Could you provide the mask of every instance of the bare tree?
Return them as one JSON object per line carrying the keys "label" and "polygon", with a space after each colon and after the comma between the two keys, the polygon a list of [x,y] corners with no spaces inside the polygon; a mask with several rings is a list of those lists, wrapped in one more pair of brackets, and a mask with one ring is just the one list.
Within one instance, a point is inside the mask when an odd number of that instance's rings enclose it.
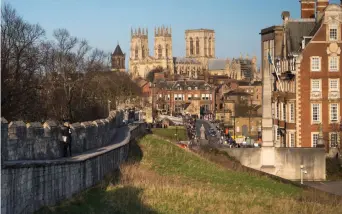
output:
{"label": "bare tree", "polygon": [[126,73],[109,71],[110,54],[98,49],[93,49],[89,46],[87,41],[74,37],[65,29],[56,29],[53,34],[54,38],[51,42],[44,39],[45,31],[38,25],[29,24],[22,19],[10,5],[4,4],[1,10],[1,80],[2,86],[1,95],[2,116],[10,120],[22,119],[31,121],[36,120],[55,119],[59,120],[65,118],[75,121],[95,119],[106,115],[103,107],[107,107],[107,101],[124,101],[139,96],[140,88],[130,78]]}
{"label": "bare tree", "polygon": [[31,25],[23,20],[10,5],[6,4],[1,8],[1,82],[2,86],[1,95],[1,99],[2,115],[9,119],[22,119],[26,117],[28,113],[33,112],[28,109],[36,109],[38,113],[31,115],[32,119],[39,119],[39,112],[37,108],[39,105],[39,92],[41,88],[39,79],[36,75],[40,73],[41,56],[39,49],[39,43],[45,34],[45,31],[38,25]]}

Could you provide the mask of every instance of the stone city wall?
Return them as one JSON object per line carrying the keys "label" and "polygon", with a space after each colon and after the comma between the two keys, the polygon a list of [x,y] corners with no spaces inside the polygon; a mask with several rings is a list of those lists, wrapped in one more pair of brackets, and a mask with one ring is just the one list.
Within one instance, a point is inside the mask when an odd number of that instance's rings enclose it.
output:
{"label": "stone city wall", "polygon": [[[55,121],[46,121],[45,123],[35,122],[25,124],[23,121],[15,121],[8,123],[5,118],[1,118],[1,155],[2,161],[11,160],[31,160],[56,159],[63,156],[63,142],[61,142],[60,124]],[[122,126],[123,116],[123,111],[111,111],[108,118],[71,124],[72,136],[72,153],[75,154],[84,152],[91,149],[98,148],[111,144],[111,139],[115,136],[117,127]]]}
{"label": "stone city wall", "polygon": [[[105,129],[110,137],[114,133],[103,126],[101,131],[96,131],[90,132],[94,127],[86,125],[85,138],[91,135],[90,133],[94,133],[92,140],[85,139],[89,142],[96,143],[102,139],[106,139],[109,141],[102,144],[86,144],[90,147],[83,147],[85,150],[91,147],[95,148],[105,144],[110,144],[101,148],[91,150],[83,154],[72,157],[47,160],[34,160],[34,157],[29,160],[14,160],[2,162],[1,177],[1,214],[26,213],[32,213],[43,206],[52,206],[64,199],[70,198],[75,194],[95,185],[103,179],[105,175],[120,167],[118,166],[127,159],[130,143],[143,135],[146,128],[144,123],[139,123],[132,126],[125,126],[117,129],[119,134],[115,137],[115,143],[113,144],[104,136],[99,136],[99,132],[106,136]],[[19,143],[26,143],[22,139]],[[42,155],[45,158],[50,157]],[[55,154],[54,158],[58,157]]]}
{"label": "stone city wall", "polygon": [[[301,172],[300,166],[303,165],[307,173],[303,177],[304,180],[317,181],[321,181],[326,179],[326,157],[324,149],[316,148],[275,148],[275,163],[274,170],[269,173],[289,180],[300,180]],[[262,160],[261,156],[262,148],[220,148],[220,150],[226,151],[229,155],[237,160],[243,165],[257,170],[261,170],[262,166]]]}

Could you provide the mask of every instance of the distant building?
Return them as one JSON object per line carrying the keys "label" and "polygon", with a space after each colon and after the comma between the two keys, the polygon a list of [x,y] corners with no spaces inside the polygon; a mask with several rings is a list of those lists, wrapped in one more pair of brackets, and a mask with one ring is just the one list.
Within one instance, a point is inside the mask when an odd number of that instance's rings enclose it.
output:
{"label": "distant building", "polygon": [[[174,81],[160,80],[162,81],[157,81],[151,85],[153,109],[161,111],[164,110],[168,112],[168,114],[173,114],[186,113],[188,107],[193,108],[193,105],[190,105],[193,101],[196,102],[196,106],[201,107],[205,110],[206,113],[211,113],[214,108],[214,100],[213,100],[215,93],[214,88],[203,80],[180,80]],[[190,111],[196,111],[195,109]]]}
{"label": "distant building", "polygon": [[114,71],[125,71],[125,55],[122,51],[119,45],[118,43],[114,51],[111,56],[111,70]]}
{"label": "distant building", "polygon": [[257,59],[255,55],[251,60],[247,54],[245,58],[241,56],[239,57],[241,58],[225,59],[209,59],[208,61],[208,65],[207,69],[209,77],[210,76],[226,76],[230,78],[231,79],[252,81],[257,79],[260,80],[257,68]]}
{"label": "distant building", "polygon": [[249,57],[247,54],[245,58],[241,56],[237,59],[233,59],[233,63],[235,61],[236,64],[239,64],[240,70],[240,79],[252,81],[253,80],[256,78],[257,68],[257,59],[255,55],[253,58],[249,58]]}
{"label": "distant building", "polygon": [[262,82],[260,81],[251,81],[253,82],[247,81],[238,81],[238,88],[243,90],[251,95],[250,100],[251,98],[252,104],[258,105],[262,105]]}
{"label": "distant building", "polygon": [[173,57],[174,67],[175,69],[174,74],[177,75],[187,78],[192,79],[198,79],[200,75],[201,76],[204,76],[204,70],[203,66],[201,62],[194,58],[177,57]]}
{"label": "distant building", "polygon": [[171,76],[176,75],[181,75],[187,78],[193,79],[197,79],[198,76],[203,76],[203,71],[207,66],[208,59],[215,57],[215,31],[206,29],[190,30],[186,30],[186,57],[173,57],[172,52],[172,29],[167,27],[157,27],[154,32],[154,51],[153,49],[154,56],[150,55],[148,40],[148,30],[139,28],[131,31],[131,37],[129,65],[129,70],[133,77],[134,78],[140,77],[145,78],[150,71],[158,67],[160,67]]}

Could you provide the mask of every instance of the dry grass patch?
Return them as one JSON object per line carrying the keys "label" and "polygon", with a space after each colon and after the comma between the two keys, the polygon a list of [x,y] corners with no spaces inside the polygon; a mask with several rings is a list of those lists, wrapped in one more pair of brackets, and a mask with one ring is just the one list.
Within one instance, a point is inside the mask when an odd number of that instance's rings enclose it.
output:
{"label": "dry grass patch", "polygon": [[138,162],[133,162],[121,166],[119,182],[112,177],[101,185],[86,192],[71,202],[67,202],[54,209],[51,213],[173,213],[244,213],[248,214],[261,213],[335,213],[342,213],[341,204],[333,203],[328,204],[306,201],[304,193],[302,189],[259,176],[254,176],[247,173],[228,170],[201,157],[188,152],[170,143],[157,139],[153,136],[146,136],[138,145],[143,150]]}

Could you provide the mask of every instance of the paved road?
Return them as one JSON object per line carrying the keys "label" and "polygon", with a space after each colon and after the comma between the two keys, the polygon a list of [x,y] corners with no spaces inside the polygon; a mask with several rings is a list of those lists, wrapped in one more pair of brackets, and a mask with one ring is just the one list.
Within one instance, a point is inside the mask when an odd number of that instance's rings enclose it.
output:
{"label": "paved road", "polygon": [[342,196],[342,181],[327,181],[323,182],[305,182],[303,183],[307,185],[323,191],[328,192],[333,194]]}
{"label": "paved road", "polygon": [[220,137],[219,133],[217,131],[215,126],[208,121],[204,120],[199,120],[199,118],[196,122],[196,128],[197,136],[200,137],[200,129],[203,123],[204,129],[205,127],[205,132],[206,136],[209,136],[209,130],[210,128],[214,128],[214,130],[215,130],[217,134],[216,138],[214,137],[208,137],[211,139],[208,139],[212,142],[218,141]]}

